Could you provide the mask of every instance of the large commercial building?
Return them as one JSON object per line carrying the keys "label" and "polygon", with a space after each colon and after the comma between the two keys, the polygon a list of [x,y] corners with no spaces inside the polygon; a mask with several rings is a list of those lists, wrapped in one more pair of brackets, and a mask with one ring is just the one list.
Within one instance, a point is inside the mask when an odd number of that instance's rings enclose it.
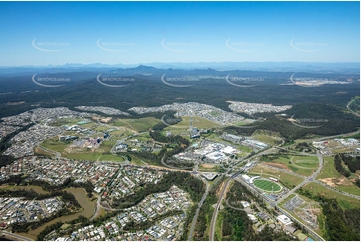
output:
{"label": "large commercial building", "polygon": [[284,226],[291,225],[293,223],[291,219],[285,215],[279,215],[277,218],[277,220],[281,222]]}

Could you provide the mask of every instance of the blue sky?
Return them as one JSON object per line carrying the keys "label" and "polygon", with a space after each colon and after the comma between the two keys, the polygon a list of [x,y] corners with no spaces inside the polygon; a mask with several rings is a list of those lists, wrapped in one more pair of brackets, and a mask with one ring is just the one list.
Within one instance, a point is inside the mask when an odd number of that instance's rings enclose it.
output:
{"label": "blue sky", "polygon": [[157,62],[241,62],[290,61],[313,62],[360,62],[360,2],[0,2],[0,28],[2,32],[0,50],[0,66],[39,65],[61,65],[67,63],[135,64]]}

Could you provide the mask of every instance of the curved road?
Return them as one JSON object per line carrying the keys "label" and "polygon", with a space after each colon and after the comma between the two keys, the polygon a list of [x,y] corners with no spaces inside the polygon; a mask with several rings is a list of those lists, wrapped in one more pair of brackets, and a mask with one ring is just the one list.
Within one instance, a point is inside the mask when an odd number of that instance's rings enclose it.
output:
{"label": "curved road", "polygon": [[226,205],[231,208],[235,210],[243,211],[245,210],[241,208],[237,208],[229,204],[229,199],[226,200]]}
{"label": "curved road", "polygon": [[94,214],[88,219],[91,221],[97,217],[100,210],[101,204],[100,205],[101,199],[101,194],[99,194],[99,196],[97,200],[97,203],[96,204]]}
{"label": "curved road", "polygon": [[348,106],[352,105],[350,104],[356,100],[352,99],[347,103],[347,105],[346,106],[349,111],[353,114],[359,117],[360,117],[360,114],[356,112],[349,108],[351,107]]}

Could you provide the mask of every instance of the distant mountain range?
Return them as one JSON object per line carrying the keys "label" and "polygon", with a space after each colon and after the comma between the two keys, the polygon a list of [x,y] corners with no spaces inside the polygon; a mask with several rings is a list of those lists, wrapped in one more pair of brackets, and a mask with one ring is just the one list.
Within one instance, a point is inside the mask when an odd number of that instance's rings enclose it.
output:
{"label": "distant mountain range", "polygon": [[97,63],[91,64],[69,63],[64,65],[32,66],[4,66],[0,67],[0,75],[27,74],[41,73],[78,72],[82,71],[101,72],[126,72],[132,75],[139,74],[147,75],[158,70],[177,70],[181,69],[186,70],[193,70],[197,69],[210,71],[211,69],[221,71],[231,70],[250,71],[283,72],[299,72],[334,73],[357,74],[360,72],[360,63],[353,62],[341,63],[320,63],[316,62],[312,63],[306,62],[205,62],[183,63],[180,62],[168,63],[153,62],[155,63],[137,64],[117,64],[113,65]]}

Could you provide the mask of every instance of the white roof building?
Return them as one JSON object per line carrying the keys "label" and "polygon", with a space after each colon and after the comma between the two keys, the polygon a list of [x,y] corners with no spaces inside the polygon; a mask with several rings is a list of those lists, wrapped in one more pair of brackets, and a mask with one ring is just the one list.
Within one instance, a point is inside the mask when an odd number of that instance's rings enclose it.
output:
{"label": "white roof building", "polygon": [[232,154],[237,153],[237,150],[234,148],[230,146],[228,146],[224,147],[222,150],[221,148],[221,152],[225,153],[226,154]]}
{"label": "white roof building", "polygon": [[241,201],[242,206],[245,208],[249,207],[251,205],[246,201]]}
{"label": "white roof building", "polygon": [[243,176],[242,174],[242,178],[247,182],[249,182],[250,178],[249,176],[244,174]]}
{"label": "white roof building", "polygon": [[256,222],[257,220],[257,218],[253,215],[251,214],[247,214],[247,215],[252,222]]}
{"label": "white roof building", "polygon": [[278,222],[279,221],[284,225],[289,225],[293,223],[291,219],[285,215],[279,215],[277,218]]}

